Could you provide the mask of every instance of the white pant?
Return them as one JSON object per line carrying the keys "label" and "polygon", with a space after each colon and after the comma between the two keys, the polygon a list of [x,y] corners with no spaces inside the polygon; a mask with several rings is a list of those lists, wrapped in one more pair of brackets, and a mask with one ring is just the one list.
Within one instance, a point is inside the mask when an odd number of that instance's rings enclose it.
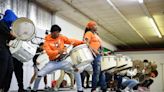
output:
{"label": "white pant", "polygon": [[34,88],[32,89],[37,90],[38,88],[38,86],[41,79],[41,77],[45,76],[45,75],[50,73],[56,70],[60,70],[58,69],[68,71],[74,73],[75,78],[77,86],[77,90],[82,91],[83,90],[81,81],[81,77],[79,72],[74,72],[72,66],[72,64],[68,61],[62,61],[58,62],[54,61],[51,61],[45,65],[38,73],[37,79],[36,80],[34,84]]}

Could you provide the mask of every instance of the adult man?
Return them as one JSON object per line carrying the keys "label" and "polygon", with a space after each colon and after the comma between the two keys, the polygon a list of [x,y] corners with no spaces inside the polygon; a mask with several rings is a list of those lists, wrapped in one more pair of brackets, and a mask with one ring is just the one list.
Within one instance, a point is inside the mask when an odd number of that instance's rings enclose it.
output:
{"label": "adult man", "polygon": [[[43,54],[43,42],[42,42],[38,45],[40,46],[36,49],[38,50],[35,52],[40,54],[36,54],[33,58],[33,61],[34,73],[32,77],[31,78],[29,86],[27,89],[31,89],[31,86],[35,79],[39,70],[37,66],[38,65],[39,65],[38,61],[37,60],[38,56],[42,54]],[[44,76],[44,79],[45,89],[48,89],[47,80],[47,76]]]}
{"label": "adult man", "polygon": [[[73,67],[72,69],[72,65],[69,61],[63,60],[62,60],[63,58],[59,56],[64,56],[62,55],[65,51],[66,53],[66,47],[65,49],[64,44],[73,44],[75,46],[83,43],[83,41],[79,41],[74,39],[70,39],[60,34],[61,28],[57,25],[52,25],[51,30],[50,29],[51,34],[50,34],[45,37],[44,48],[44,49],[49,57],[50,61],[50,62],[38,72],[38,75],[34,85],[34,91],[36,91],[38,87],[39,83],[41,79],[41,77],[45,76],[45,75],[54,71],[60,69],[68,71],[72,71],[70,72],[74,73],[75,79],[77,83],[77,88],[78,92],[83,92],[83,89],[81,84],[81,80],[80,73],[78,72],[74,72]],[[77,70],[76,68],[75,70]]]}
{"label": "adult man", "polygon": [[5,14],[3,18],[0,22],[0,90],[5,91],[3,92],[7,92],[10,86],[13,70],[13,63],[12,56],[10,52],[9,47],[7,45],[9,41],[9,40],[14,39],[14,36],[13,36],[11,31],[10,30],[11,25],[17,18],[17,17],[12,10],[7,10],[6,9]]}

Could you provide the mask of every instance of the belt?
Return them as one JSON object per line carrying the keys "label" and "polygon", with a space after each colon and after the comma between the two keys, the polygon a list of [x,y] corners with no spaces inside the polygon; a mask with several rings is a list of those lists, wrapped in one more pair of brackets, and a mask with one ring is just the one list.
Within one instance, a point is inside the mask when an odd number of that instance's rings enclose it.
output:
{"label": "belt", "polygon": [[50,61],[57,62],[61,62],[63,60],[55,59]]}

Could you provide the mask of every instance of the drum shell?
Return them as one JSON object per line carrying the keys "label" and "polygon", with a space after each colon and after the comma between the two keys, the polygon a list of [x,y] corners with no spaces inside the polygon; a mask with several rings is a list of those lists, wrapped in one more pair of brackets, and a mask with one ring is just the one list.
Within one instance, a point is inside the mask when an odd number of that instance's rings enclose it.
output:
{"label": "drum shell", "polygon": [[115,68],[117,66],[117,62],[116,59],[117,61],[116,56],[111,56],[113,55],[109,56],[103,56],[101,60],[101,71],[108,70]]}
{"label": "drum shell", "polygon": [[88,64],[90,65],[83,70],[85,70],[90,74],[94,73],[93,72],[93,69],[91,64]]}
{"label": "drum shell", "polygon": [[132,58],[127,57],[126,61],[127,63],[128,64],[124,67],[127,68],[132,68],[133,67],[133,63],[131,59]]}
{"label": "drum shell", "polygon": [[82,45],[77,46],[71,50],[70,55],[71,58],[74,65],[78,65],[76,66],[79,67],[87,64],[92,62],[94,59],[92,54],[90,50],[86,44],[82,44]]}
{"label": "drum shell", "polygon": [[132,58],[126,57],[124,57],[125,60],[124,61],[126,65],[119,68],[120,71],[125,70],[126,70],[133,67],[133,63],[131,59]]}
{"label": "drum shell", "polygon": [[126,66],[128,62],[127,61],[125,56],[117,56],[117,68],[120,68]]}
{"label": "drum shell", "polygon": [[20,41],[14,40],[12,42],[11,40],[9,44],[15,44],[15,46],[11,46],[10,49],[11,52],[13,57],[14,57],[19,60],[19,61],[23,63],[23,62],[27,62],[31,60],[34,56],[36,51],[36,47],[35,47],[28,43],[24,41]]}
{"label": "drum shell", "polygon": [[38,65],[37,66],[38,69],[42,69],[49,61],[49,58],[47,54],[45,53],[41,54],[40,54],[37,59],[36,61],[40,64]]}

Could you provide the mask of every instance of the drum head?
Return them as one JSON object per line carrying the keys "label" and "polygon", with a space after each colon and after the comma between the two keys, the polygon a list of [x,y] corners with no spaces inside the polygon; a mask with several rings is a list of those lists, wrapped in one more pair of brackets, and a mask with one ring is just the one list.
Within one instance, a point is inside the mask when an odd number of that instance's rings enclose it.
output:
{"label": "drum head", "polygon": [[49,61],[48,55],[45,53],[40,55],[39,55],[36,61],[40,64],[36,66],[39,68],[37,69],[42,69]]}
{"label": "drum head", "polygon": [[12,30],[13,34],[17,37],[15,38],[26,41],[27,40],[31,40],[32,38],[33,36],[34,38],[35,32],[35,27],[33,23],[30,19],[22,17],[20,18],[18,18],[12,25]]}

